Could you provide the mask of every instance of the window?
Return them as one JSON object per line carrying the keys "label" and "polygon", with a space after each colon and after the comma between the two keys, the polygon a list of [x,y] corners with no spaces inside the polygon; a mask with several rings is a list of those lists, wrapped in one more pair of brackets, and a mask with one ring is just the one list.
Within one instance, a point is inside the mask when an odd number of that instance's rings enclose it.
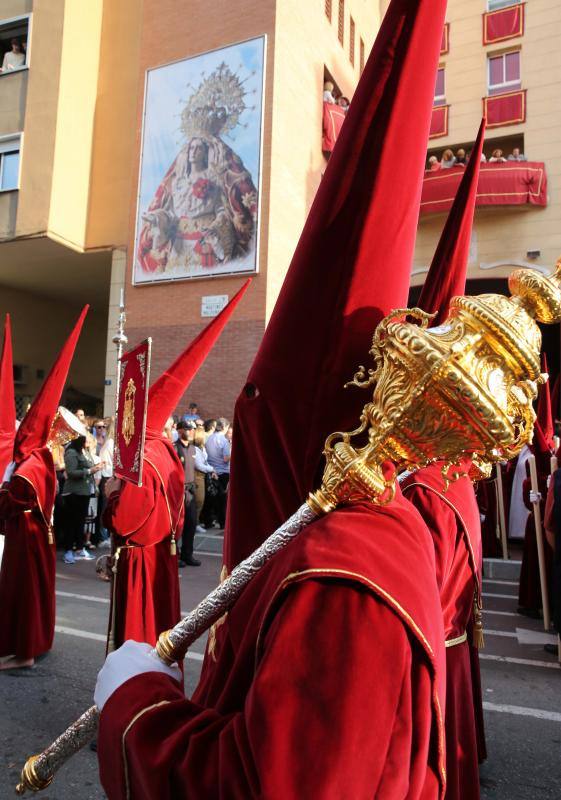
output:
{"label": "window", "polygon": [[326,16],[331,23],[332,15],[332,0],[325,0],[325,12]]}
{"label": "window", "polygon": [[339,41],[343,46],[344,42],[344,27],[345,5],[344,0],[339,0],[338,17],[338,37]]}
{"label": "window", "polygon": [[437,72],[437,76],[436,80],[434,100],[434,106],[441,106],[446,104],[445,93],[445,67],[439,67]]}
{"label": "window", "polygon": [[28,64],[28,45],[30,21],[29,15],[4,20],[0,20],[0,74],[4,75],[27,68]]}
{"label": "window", "polygon": [[0,191],[7,191],[19,189],[19,168],[20,156],[21,134],[12,136],[0,137]]}
{"label": "window", "polygon": [[349,37],[350,35],[349,48],[349,56],[351,65],[355,66],[355,23],[352,17],[350,19],[350,32]]}
{"label": "window", "polygon": [[512,52],[488,56],[488,91],[489,95],[495,95],[521,88],[520,51],[514,51]]}
{"label": "window", "polygon": [[365,64],[365,46],[363,41],[361,37],[360,42],[360,59],[359,63],[360,69],[360,73],[362,74]]}
{"label": "window", "polygon": [[511,6],[520,4],[520,0],[488,0],[487,4],[489,12],[497,10]]}

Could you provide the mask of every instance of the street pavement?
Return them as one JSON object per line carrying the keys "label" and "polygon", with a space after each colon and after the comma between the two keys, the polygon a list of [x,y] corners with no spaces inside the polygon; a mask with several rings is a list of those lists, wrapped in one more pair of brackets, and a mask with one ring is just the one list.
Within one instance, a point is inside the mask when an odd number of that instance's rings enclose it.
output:
{"label": "street pavement", "polygon": [[[503,566],[490,564],[484,586],[486,643],[481,660],[489,757],[481,771],[483,800],[559,800],[561,794],[561,671],[554,658],[543,651],[540,622],[516,615],[517,584],[510,572],[504,573]],[[26,756],[38,752],[61,732],[91,704],[97,671],[103,662],[105,630],[107,624],[109,587],[95,577],[94,561],[65,566],[59,558],[57,566],[57,629],[53,651],[30,671],[0,675],[0,800],[11,796]],[[39,796],[48,800],[101,800],[105,796],[99,784],[95,754],[88,749],[75,756],[60,772],[52,785]],[[180,572],[183,611],[190,609],[218,583],[221,564],[221,536],[215,533],[196,539],[203,564],[200,568],[184,568]],[[193,645],[186,663],[186,691],[190,692],[195,686],[201,665],[204,640]]]}

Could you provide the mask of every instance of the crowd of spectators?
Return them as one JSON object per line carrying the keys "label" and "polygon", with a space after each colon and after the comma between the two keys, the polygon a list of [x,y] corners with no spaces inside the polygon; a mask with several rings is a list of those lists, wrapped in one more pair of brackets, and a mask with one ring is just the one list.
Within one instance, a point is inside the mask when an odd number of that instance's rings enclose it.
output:
{"label": "crowd of spectators", "polygon": [[[59,488],[55,506],[54,527],[57,543],[64,550],[63,562],[70,565],[81,559],[94,559],[93,551],[99,548],[111,548],[110,536],[102,521],[106,503],[105,484],[113,475],[114,433],[114,418],[88,418],[81,408],[74,412],[87,428],[87,436],[80,436],[64,447],[54,447],[53,454]],[[230,465],[232,427],[226,418],[204,419],[200,416],[197,404],[191,402],[186,413],[169,419],[164,432],[172,442],[185,471],[185,521],[180,543],[179,566],[199,566],[200,562],[193,555],[195,533],[204,533],[210,529],[223,529],[225,525]]]}
{"label": "crowd of spectators", "polygon": [[[432,155],[428,158],[427,167],[427,171],[437,171],[443,169],[448,169],[454,167],[465,167],[469,161],[472,152],[466,153],[464,148],[458,148],[455,153],[450,147],[443,151],[440,161],[436,155]],[[493,150],[489,159],[483,152],[481,156],[481,161],[491,163],[525,162],[529,159],[516,146],[509,155],[505,158],[503,150],[498,148]]]}

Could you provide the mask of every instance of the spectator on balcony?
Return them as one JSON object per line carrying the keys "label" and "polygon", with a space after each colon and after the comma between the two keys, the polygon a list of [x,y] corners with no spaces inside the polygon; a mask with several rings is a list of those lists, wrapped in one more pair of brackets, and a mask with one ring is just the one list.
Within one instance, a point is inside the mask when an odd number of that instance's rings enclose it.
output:
{"label": "spectator on balcony", "polygon": [[24,53],[19,39],[15,38],[10,40],[11,50],[5,53],[2,65],[1,72],[7,72],[21,68],[25,65],[26,57],[25,53]]}
{"label": "spectator on balcony", "polygon": [[345,115],[349,109],[350,103],[349,99],[345,96],[341,95],[337,100],[337,105],[344,109]]}
{"label": "spectator on balcony", "polygon": [[427,169],[430,171],[436,171],[440,170],[440,163],[435,155],[433,155],[429,157],[428,161],[428,165]]}
{"label": "spectator on balcony", "polygon": [[461,148],[457,150],[456,155],[456,165],[459,166],[466,166],[467,162],[466,152],[465,149]]}
{"label": "spectator on balcony", "polygon": [[519,148],[514,148],[512,152],[508,157],[508,161],[527,162],[527,157],[521,152]]}
{"label": "spectator on balcony", "polygon": [[456,163],[456,157],[451,149],[447,149],[443,152],[440,165],[442,169],[452,168]]}
{"label": "spectator on balcony", "polygon": [[495,149],[492,154],[491,158],[489,160],[490,163],[502,163],[507,161],[503,154],[503,151],[500,149]]}
{"label": "spectator on balcony", "polygon": [[336,103],[335,98],[333,94],[334,88],[334,84],[330,81],[325,81],[323,89],[323,102],[334,104]]}

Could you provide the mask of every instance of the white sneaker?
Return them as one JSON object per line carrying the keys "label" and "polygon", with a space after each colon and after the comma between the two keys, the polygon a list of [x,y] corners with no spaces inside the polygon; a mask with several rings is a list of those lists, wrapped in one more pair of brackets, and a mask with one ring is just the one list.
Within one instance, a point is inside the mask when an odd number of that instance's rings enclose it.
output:
{"label": "white sneaker", "polygon": [[202,534],[206,533],[206,529],[201,525],[200,524],[196,526],[196,533]]}
{"label": "white sneaker", "polygon": [[95,557],[88,552],[87,550],[83,549],[79,551],[78,551],[74,554],[74,558],[77,560],[93,560]]}
{"label": "white sneaker", "polygon": [[75,558],[74,553],[70,550],[66,551],[63,558],[63,562],[66,564],[74,564],[75,562]]}

